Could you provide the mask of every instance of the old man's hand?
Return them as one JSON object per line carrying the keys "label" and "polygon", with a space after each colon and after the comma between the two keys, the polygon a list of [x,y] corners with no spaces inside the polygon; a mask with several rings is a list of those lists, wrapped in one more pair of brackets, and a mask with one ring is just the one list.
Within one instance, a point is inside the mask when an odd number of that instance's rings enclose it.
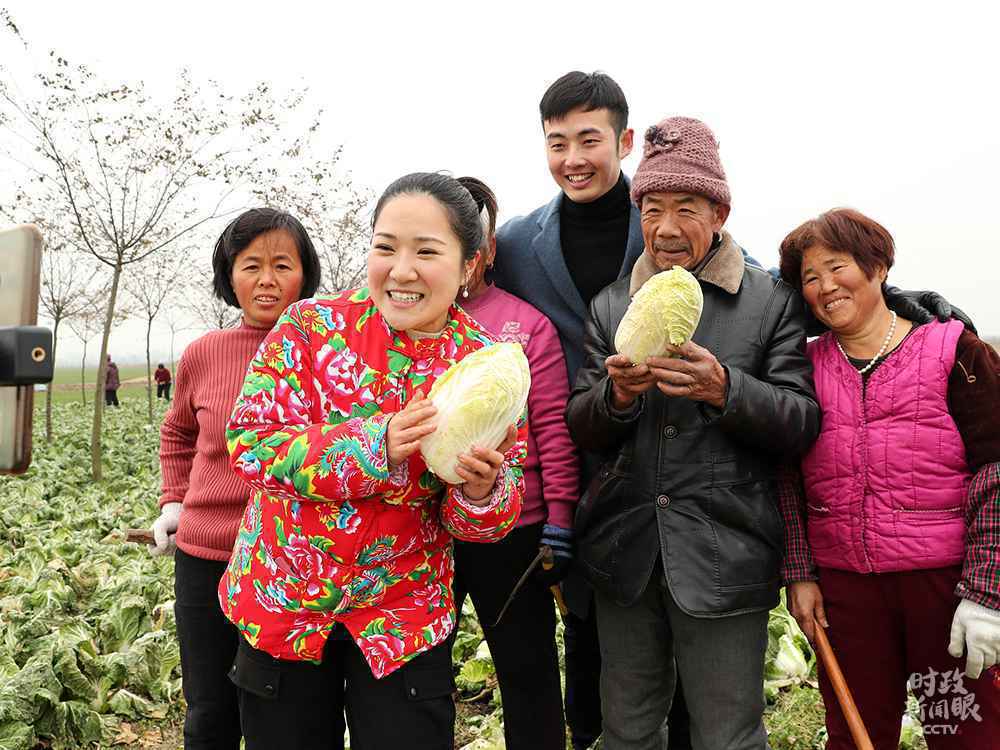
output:
{"label": "old man's hand", "polygon": [[612,404],[616,410],[627,410],[642,393],[650,389],[656,382],[647,365],[643,364],[634,364],[625,355],[615,354],[605,359],[605,365],[612,382]]}
{"label": "old man's hand", "polygon": [[646,360],[649,370],[661,392],[669,396],[684,397],[692,400],[704,402],[720,409],[724,408],[727,390],[727,373],[712,352],[690,341],[680,347],[668,346],[669,353],[679,355],[675,357],[651,357]]}

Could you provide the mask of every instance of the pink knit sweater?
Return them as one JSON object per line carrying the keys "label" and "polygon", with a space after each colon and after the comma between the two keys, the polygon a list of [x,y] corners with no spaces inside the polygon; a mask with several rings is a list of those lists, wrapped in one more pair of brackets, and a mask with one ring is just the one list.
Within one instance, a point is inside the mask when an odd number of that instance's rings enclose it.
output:
{"label": "pink knit sweater", "polygon": [[528,454],[524,469],[525,490],[519,526],[545,521],[563,528],[572,529],[575,509],[579,494],[579,458],[563,417],[569,391],[566,363],[556,329],[544,315],[528,303],[494,286],[490,286],[478,298],[458,300],[461,307],[500,341],[517,342],[523,346],[529,362],[531,385],[528,401],[528,421],[529,429]]}
{"label": "pink knit sweater", "polygon": [[226,426],[250,362],[269,329],[258,329],[243,324],[237,328],[211,332],[191,343],[184,352],[177,367],[174,400],[161,428],[160,457],[162,480],[161,506],[168,502],[184,502],[177,537],[178,547],[189,554],[206,559],[224,561],[229,558],[251,489],[231,472],[225,437]]}

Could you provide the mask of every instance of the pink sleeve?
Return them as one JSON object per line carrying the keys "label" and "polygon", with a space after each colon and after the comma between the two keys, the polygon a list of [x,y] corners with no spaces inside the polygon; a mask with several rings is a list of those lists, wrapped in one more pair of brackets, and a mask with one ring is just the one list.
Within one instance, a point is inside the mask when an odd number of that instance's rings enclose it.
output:
{"label": "pink sleeve", "polygon": [[532,381],[528,401],[528,424],[539,453],[544,503],[548,510],[548,523],[572,530],[575,510],[579,495],[579,455],[570,437],[564,414],[569,392],[568,376],[563,351],[556,329],[548,319],[539,315],[526,348]]}
{"label": "pink sleeve", "polygon": [[192,380],[198,377],[198,368],[192,366],[194,344],[181,357],[177,370],[177,386],[171,406],[161,426],[159,455],[162,481],[162,490],[159,502],[160,507],[169,502],[182,502],[189,486],[190,475],[196,451],[196,443],[198,435],[198,423],[192,402],[193,392]]}

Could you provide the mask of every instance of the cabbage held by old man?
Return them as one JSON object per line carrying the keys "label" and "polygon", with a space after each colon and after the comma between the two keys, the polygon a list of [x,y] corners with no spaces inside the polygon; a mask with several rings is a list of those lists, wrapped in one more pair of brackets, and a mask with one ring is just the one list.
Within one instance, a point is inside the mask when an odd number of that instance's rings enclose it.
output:
{"label": "cabbage held by old man", "polygon": [[680,347],[689,340],[698,326],[703,306],[703,295],[699,282],[692,274],[678,265],[656,274],[646,281],[633,297],[617,330],[615,337],[615,349],[635,364],[643,363],[649,356],[663,356],[667,350],[667,343]]}
{"label": "cabbage held by old man", "polygon": [[458,454],[469,451],[473,445],[493,449],[500,445],[510,425],[516,423],[526,406],[530,382],[529,364],[520,345],[515,343],[498,343],[473,352],[448,369],[433,385],[428,396],[437,409],[437,427],[434,433],[422,440],[421,451],[428,467],[444,482],[461,485],[464,481],[455,471]]}

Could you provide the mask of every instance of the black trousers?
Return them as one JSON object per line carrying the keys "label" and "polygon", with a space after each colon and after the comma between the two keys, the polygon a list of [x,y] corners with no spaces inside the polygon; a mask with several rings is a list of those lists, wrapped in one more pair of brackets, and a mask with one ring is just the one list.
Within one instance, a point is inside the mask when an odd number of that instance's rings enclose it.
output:
{"label": "black trousers", "polygon": [[169,381],[164,383],[157,383],[157,398],[165,398],[166,402],[170,400],[170,396],[171,384]]}
{"label": "black trousers", "polygon": [[109,390],[105,390],[105,404],[108,406],[120,406],[119,401],[117,395],[117,390]]}
{"label": "black trousers", "polygon": [[502,698],[506,747],[512,750],[565,750],[566,733],[563,715],[557,650],[555,640],[555,605],[550,589],[531,578],[525,583],[498,624],[493,624],[518,579],[537,554],[543,523],[514,528],[503,540],[490,544],[455,542],[455,596],[458,609],[467,593],[472,598],[494,661]]}
{"label": "black trousers", "polygon": [[584,750],[595,743],[602,731],[602,718],[600,694],[601,659],[595,610],[592,602],[584,618],[570,612],[563,616],[564,627],[566,712],[574,750]]}
{"label": "black trousers", "polygon": [[448,642],[438,645],[382,679],[375,679],[355,643],[338,627],[327,643],[321,664],[275,659],[241,641],[229,678],[237,685],[246,750],[264,750],[343,747],[345,710],[350,731],[351,750],[379,750],[402,747],[418,750],[449,750],[453,749],[455,712],[452,696],[454,685]]}
{"label": "black trousers", "polygon": [[668,715],[669,741],[668,750],[692,750],[692,743],[690,729],[690,717],[684,695],[682,683],[678,675],[672,704]]}
{"label": "black trousers", "polygon": [[241,736],[237,692],[227,676],[236,654],[240,638],[237,630],[224,616],[218,603],[217,586],[226,568],[226,562],[197,558],[178,549],[175,553],[175,618],[180,649],[183,691],[187,705],[184,726],[184,750],[239,750]]}

